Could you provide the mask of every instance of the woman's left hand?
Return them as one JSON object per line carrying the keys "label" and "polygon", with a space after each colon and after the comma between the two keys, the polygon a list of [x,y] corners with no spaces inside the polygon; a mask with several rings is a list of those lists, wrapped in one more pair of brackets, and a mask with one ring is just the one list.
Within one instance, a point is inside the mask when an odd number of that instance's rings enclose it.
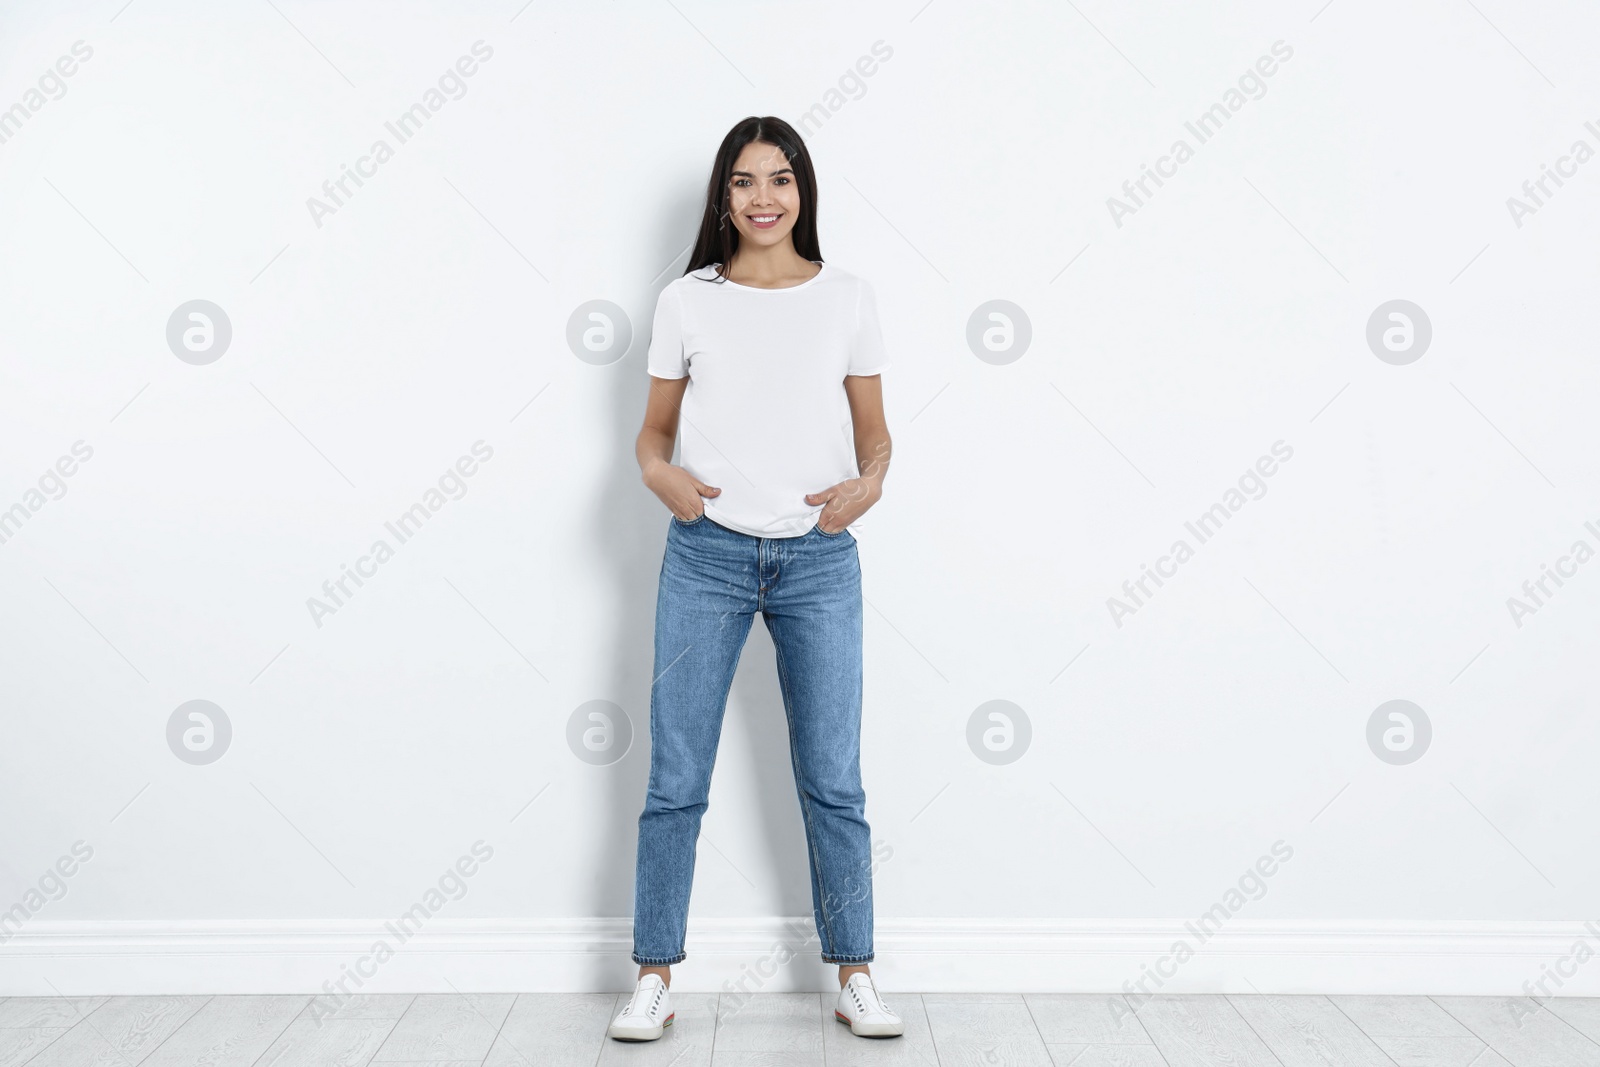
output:
{"label": "woman's left hand", "polygon": [[818,518],[817,526],[825,533],[832,535],[838,533],[868,510],[882,495],[881,486],[874,480],[857,477],[839,483],[823,491],[805,495],[804,500],[811,506],[824,505],[824,509]]}

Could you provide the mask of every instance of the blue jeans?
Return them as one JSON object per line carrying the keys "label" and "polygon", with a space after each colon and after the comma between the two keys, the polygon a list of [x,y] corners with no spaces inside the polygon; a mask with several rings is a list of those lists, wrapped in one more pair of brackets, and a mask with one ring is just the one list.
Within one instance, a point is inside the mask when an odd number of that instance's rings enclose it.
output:
{"label": "blue jeans", "polygon": [[855,537],[845,529],[830,536],[815,527],[798,537],[760,538],[726,528],[703,515],[687,524],[672,516],[659,580],[650,711],[651,762],[647,797],[639,820],[633,960],[640,965],[670,965],[686,959],[685,936],[697,843],[731,682],[755,614],[760,611],[774,645],[791,746],[791,758],[807,842],[815,922],[825,963],[863,963],[873,960],[870,840],[859,762],[863,678],[861,577]]}

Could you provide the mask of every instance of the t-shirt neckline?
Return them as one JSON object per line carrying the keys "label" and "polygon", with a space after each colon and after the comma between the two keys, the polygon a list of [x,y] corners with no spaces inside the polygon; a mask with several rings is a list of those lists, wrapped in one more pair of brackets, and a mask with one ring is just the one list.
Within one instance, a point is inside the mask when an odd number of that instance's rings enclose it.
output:
{"label": "t-shirt neckline", "polygon": [[[819,264],[819,271],[810,278],[796,285],[772,288],[745,285],[726,278],[720,283],[732,286],[742,290],[771,293],[793,291],[803,289],[817,281],[828,270],[828,264],[824,262]],[[713,276],[715,276],[715,266],[713,266]]]}

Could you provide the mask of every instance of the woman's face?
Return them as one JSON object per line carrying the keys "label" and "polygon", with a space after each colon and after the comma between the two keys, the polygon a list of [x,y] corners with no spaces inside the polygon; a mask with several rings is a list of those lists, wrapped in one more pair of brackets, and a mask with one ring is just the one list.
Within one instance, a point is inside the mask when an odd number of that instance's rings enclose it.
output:
{"label": "woman's face", "polygon": [[776,146],[759,142],[752,142],[744,147],[734,164],[729,191],[729,212],[742,242],[766,246],[788,242],[800,209],[800,197],[795,175],[784,152]]}

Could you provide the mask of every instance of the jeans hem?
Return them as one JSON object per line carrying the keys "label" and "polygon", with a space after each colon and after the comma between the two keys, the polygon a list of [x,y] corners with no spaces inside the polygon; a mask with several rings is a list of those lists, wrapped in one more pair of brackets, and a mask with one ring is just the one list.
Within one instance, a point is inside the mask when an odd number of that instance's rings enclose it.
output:
{"label": "jeans hem", "polygon": [[870,953],[855,955],[831,956],[827,954],[821,955],[824,963],[846,965],[873,962],[876,953]]}
{"label": "jeans hem", "polygon": [[634,963],[644,966],[669,966],[683,961],[686,957],[686,952],[681,952],[673,957],[643,957],[635,953],[631,957]]}

